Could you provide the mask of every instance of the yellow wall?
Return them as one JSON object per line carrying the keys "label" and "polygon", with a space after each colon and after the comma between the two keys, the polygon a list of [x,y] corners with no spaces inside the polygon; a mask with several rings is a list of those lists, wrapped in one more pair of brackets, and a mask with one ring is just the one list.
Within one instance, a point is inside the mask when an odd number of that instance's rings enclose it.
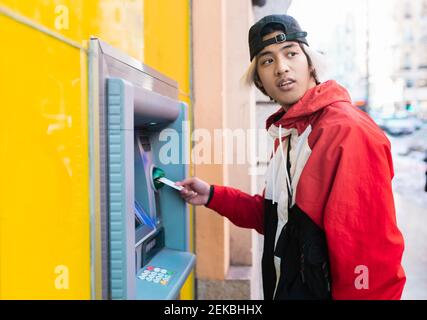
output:
{"label": "yellow wall", "polygon": [[178,82],[181,94],[180,99],[189,103],[190,85],[190,0],[145,0],[144,7],[144,63],[148,64]]}
{"label": "yellow wall", "polygon": [[[4,15],[0,14],[0,92],[1,96],[0,143],[0,299],[17,298],[90,299],[90,242],[88,124],[87,61],[86,52]],[[190,0],[50,0],[0,0],[0,7],[33,21],[86,48],[89,36],[96,36],[179,82],[180,99],[190,104]],[[69,289],[59,289],[55,270],[56,266],[66,266],[69,273]],[[180,295],[185,299],[193,298],[193,274]]]}
{"label": "yellow wall", "polygon": [[[78,50],[0,15],[0,40],[3,45],[0,54],[0,90],[2,99],[0,125],[0,299],[76,298],[89,298],[89,223],[87,106],[86,57]],[[55,285],[57,275],[54,269],[64,265],[67,269],[59,269],[61,276],[69,276],[68,290],[66,281]]]}
{"label": "yellow wall", "polygon": [[[85,51],[74,47],[0,13],[0,93],[1,97],[0,140],[0,299],[90,299],[90,244],[88,122],[87,59]],[[142,22],[143,1],[124,0],[107,1],[42,1],[22,1],[0,0],[0,6],[58,33],[66,38],[86,46],[86,40],[92,35],[96,36],[141,60],[143,41]]]}
{"label": "yellow wall", "polygon": [[[158,70],[178,82],[180,93],[180,99],[189,104],[189,115],[193,114],[190,96],[191,63],[190,59],[191,55],[190,36],[190,20],[191,8],[189,0],[145,0],[144,5],[144,63]],[[194,274],[193,272],[181,292],[181,299],[194,299]],[[190,238],[191,250],[194,251],[194,237],[193,209],[190,212]],[[190,175],[193,175],[191,168]]]}
{"label": "yellow wall", "polygon": [[99,37],[111,45],[121,49],[141,61],[143,57],[143,6],[144,0],[24,0],[0,0],[0,5],[4,5],[19,14],[29,18],[44,26],[61,34],[69,39],[82,43],[89,39],[91,35]]}

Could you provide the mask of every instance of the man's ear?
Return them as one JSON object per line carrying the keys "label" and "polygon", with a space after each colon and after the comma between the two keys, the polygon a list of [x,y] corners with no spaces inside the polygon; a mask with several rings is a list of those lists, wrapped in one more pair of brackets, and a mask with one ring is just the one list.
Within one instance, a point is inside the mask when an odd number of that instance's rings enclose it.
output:
{"label": "man's ear", "polygon": [[261,82],[258,74],[256,73],[255,72],[254,78],[254,82],[256,86],[260,89],[263,88],[262,82]]}

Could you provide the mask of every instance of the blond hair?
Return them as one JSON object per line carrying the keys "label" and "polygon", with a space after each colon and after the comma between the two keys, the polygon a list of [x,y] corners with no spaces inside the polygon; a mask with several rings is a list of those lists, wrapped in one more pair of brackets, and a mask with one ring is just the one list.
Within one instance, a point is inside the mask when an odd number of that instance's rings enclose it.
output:
{"label": "blond hair", "polygon": [[[309,65],[313,67],[314,70],[312,74],[315,79],[316,83],[320,83],[327,80],[327,74],[328,64],[325,55],[317,51],[312,49],[304,43],[299,43],[300,46],[307,58]],[[241,80],[244,85],[251,86],[253,83],[260,90],[265,94],[266,94],[265,90],[256,83],[259,81],[257,71],[257,57],[255,57],[250,64],[247,70],[243,76]]]}

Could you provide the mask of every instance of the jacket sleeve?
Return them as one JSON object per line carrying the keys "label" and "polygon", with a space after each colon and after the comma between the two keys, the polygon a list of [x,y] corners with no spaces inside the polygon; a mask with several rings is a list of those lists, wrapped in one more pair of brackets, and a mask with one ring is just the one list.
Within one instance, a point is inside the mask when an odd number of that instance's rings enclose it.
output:
{"label": "jacket sleeve", "polygon": [[234,225],[241,227],[254,229],[262,235],[264,231],[264,197],[260,195],[256,195],[252,196],[237,189],[230,187],[215,185],[214,184],[212,197],[206,206],[207,207],[215,211],[219,214],[229,219]]}
{"label": "jacket sleeve", "polygon": [[[391,181],[393,176],[393,168],[390,151],[390,144],[384,135],[369,127],[365,130],[357,127],[341,128],[325,129],[318,137],[307,165],[308,169],[300,179],[304,181],[301,187],[299,201],[303,210],[321,218],[316,222],[324,229],[327,241],[332,280],[332,295],[334,299],[400,299],[406,279],[401,263],[404,246],[403,237],[397,226]],[[321,211],[324,215],[317,215],[315,211]]]}

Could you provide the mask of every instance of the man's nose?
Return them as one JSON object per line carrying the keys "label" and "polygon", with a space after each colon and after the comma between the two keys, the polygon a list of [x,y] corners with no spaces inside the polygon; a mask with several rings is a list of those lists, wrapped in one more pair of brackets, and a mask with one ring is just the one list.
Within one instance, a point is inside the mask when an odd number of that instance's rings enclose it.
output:
{"label": "man's nose", "polygon": [[279,59],[277,65],[276,63],[276,68],[275,73],[277,76],[281,76],[280,75],[289,71],[289,66],[286,60],[284,59]]}

